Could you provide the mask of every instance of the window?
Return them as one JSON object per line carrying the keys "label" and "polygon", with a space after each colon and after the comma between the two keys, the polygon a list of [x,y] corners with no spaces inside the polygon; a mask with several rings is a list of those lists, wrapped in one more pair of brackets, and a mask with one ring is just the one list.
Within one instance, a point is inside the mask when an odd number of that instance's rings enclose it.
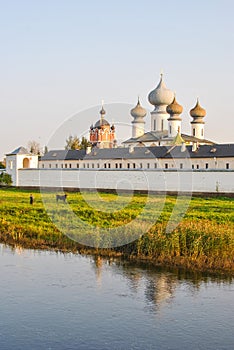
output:
{"label": "window", "polygon": [[67,168],[67,164],[65,164],[65,168]]}
{"label": "window", "polygon": [[206,170],[207,169],[209,168],[209,164],[207,162],[205,165]]}
{"label": "window", "polygon": [[118,163],[115,163],[115,168],[118,168]]}
{"label": "window", "polygon": [[85,168],[86,167],[84,162],[83,164],[83,168]]}
{"label": "window", "polygon": [[204,131],[205,130],[201,129],[201,134],[202,138],[204,135]]}
{"label": "window", "polygon": [[161,129],[163,132],[164,128],[163,130],[164,126],[163,119],[161,122]]}
{"label": "window", "polygon": [[193,129],[193,136],[195,136],[195,129]]}
{"label": "window", "polygon": [[156,130],[156,120],[154,120],[154,123],[153,130]]}
{"label": "window", "polygon": [[230,169],[229,163],[226,163],[226,168],[227,170]]}
{"label": "window", "polygon": [[192,169],[194,169],[194,164],[192,164]]}
{"label": "window", "polygon": [[140,165],[139,165],[141,169],[143,168],[143,164],[141,162]]}
{"label": "window", "polygon": [[49,164],[49,168],[51,168],[51,164]]}
{"label": "window", "polygon": [[79,168],[79,163],[77,163],[76,167]]}
{"label": "window", "polygon": [[72,164],[70,162],[69,167],[70,168],[72,168]]}
{"label": "window", "polygon": [[122,168],[122,163],[119,163],[119,168]]}
{"label": "window", "polygon": [[168,169],[168,163],[165,163],[165,169]]}
{"label": "window", "polygon": [[150,163],[147,163],[147,167],[149,170],[150,166]]}
{"label": "window", "polygon": [[180,169],[183,169],[183,163],[180,163]]}
{"label": "window", "polygon": [[93,162],[92,164],[92,168],[96,167],[95,166]]}
{"label": "window", "polygon": [[61,164],[61,168],[63,168],[63,164]]}
{"label": "window", "polygon": [[44,168],[44,164],[42,164],[42,168]]}
{"label": "window", "polygon": [[55,168],[58,168],[58,164],[55,164]]}
{"label": "window", "polygon": [[111,164],[109,162],[108,164],[108,168],[111,168]]}
{"label": "window", "polygon": [[87,163],[87,168],[89,168],[89,163]]}
{"label": "window", "polygon": [[130,163],[127,163],[127,167],[129,170],[130,166]]}
{"label": "window", "polygon": [[97,164],[97,168],[99,168],[100,167],[98,162]]}
{"label": "window", "polygon": [[196,168],[199,169],[199,165],[197,164]]}
{"label": "window", "polygon": [[133,164],[133,168],[135,169],[136,168],[136,164],[134,162]]}
{"label": "window", "polygon": [[104,164],[104,168],[107,168],[107,164],[105,162]]}
{"label": "window", "polygon": [[169,128],[169,132],[171,135],[172,131],[172,128],[170,124]]}
{"label": "window", "polygon": [[155,163],[154,166],[155,170],[157,167],[157,163]]}

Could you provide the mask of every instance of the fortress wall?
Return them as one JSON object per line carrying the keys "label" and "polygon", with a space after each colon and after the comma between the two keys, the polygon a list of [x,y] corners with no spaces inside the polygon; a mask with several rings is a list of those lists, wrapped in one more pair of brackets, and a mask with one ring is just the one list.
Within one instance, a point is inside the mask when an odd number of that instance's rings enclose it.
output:
{"label": "fortress wall", "polygon": [[18,187],[40,187],[65,188],[104,189],[149,191],[187,192],[234,193],[234,171],[202,170],[194,171],[156,170],[139,170],[135,169],[127,170],[100,169],[96,170],[80,169],[20,169],[18,172]]}

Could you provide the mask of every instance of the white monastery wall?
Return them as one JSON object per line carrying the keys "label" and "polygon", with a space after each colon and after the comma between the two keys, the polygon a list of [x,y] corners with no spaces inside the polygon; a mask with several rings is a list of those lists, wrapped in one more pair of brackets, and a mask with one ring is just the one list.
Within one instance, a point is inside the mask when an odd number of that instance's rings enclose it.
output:
{"label": "white monastery wall", "polygon": [[89,189],[94,188],[124,190],[146,190],[155,191],[208,192],[218,193],[219,192],[234,193],[234,171],[230,170],[226,171],[202,170],[188,171],[184,170],[180,171],[172,170],[128,170],[118,169],[114,170],[110,169],[99,169],[95,170],[89,169],[40,169],[20,169],[18,172],[18,186],[39,187],[60,187]]}
{"label": "white monastery wall", "polygon": [[214,158],[197,158],[177,159],[179,158],[172,159],[168,158],[168,159],[135,159],[109,159],[103,160],[98,159],[92,160],[73,160],[67,161],[63,160],[59,161],[44,161],[39,163],[39,168],[52,169],[70,168],[75,169],[79,168],[82,169],[89,169],[104,168],[105,163],[107,168],[116,169],[120,168],[120,163],[123,169],[131,169],[135,168],[150,169],[160,168],[165,169],[165,168],[172,169],[202,169],[219,169],[221,170],[230,169],[234,170],[234,158],[227,158],[229,157],[221,158]]}

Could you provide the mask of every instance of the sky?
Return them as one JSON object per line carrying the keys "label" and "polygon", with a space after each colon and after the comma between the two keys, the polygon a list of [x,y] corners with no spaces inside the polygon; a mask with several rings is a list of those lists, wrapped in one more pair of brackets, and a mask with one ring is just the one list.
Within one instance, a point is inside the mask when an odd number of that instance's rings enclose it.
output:
{"label": "sky", "polygon": [[[184,0],[144,1],[120,0],[116,1],[76,0],[4,1],[0,0],[0,113],[1,121],[0,158],[20,146],[27,146],[30,139],[39,142],[42,147],[49,144],[52,136],[71,118],[78,117],[77,122],[68,133],[79,136],[89,129],[90,121],[95,122],[99,117],[100,104],[103,99],[106,106],[108,120],[128,124],[129,138],[131,134],[131,117],[128,111],[108,113],[108,104],[123,104],[134,108],[139,94],[143,106],[151,112],[153,108],[148,101],[147,95],[158,83],[162,70],[167,87],[176,92],[177,101],[184,107],[182,127],[183,132],[190,133],[190,120],[189,111],[195,105],[197,97],[207,112],[205,119],[205,134],[206,138],[223,143],[233,143],[234,93],[233,83],[234,73],[234,2],[230,0],[200,0],[192,1]],[[57,147],[64,148],[66,135],[62,135]],[[89,118],[82,116],[82,111],[90,110]],[[150,129],[150,115],[148,111],[146,128]],[[121,139],[120,128],[116,135]]]}

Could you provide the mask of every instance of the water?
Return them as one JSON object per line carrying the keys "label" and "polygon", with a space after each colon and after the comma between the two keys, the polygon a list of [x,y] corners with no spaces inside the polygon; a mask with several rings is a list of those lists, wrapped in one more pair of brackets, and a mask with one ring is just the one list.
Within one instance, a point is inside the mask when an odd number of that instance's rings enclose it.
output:
{"label": "water", "polygon": [[234,349],[233,331],[234,327],[234,283],[230,281],[195,275],[187,275],[179,271],[170,272],[166,270],[133,265],[127,262],[111,261],[69,254],[57,254],[53,252],[14,249],[0,245],[0,349],[57,349],[79,349],[84,350],[101,349],[181,349]]}

